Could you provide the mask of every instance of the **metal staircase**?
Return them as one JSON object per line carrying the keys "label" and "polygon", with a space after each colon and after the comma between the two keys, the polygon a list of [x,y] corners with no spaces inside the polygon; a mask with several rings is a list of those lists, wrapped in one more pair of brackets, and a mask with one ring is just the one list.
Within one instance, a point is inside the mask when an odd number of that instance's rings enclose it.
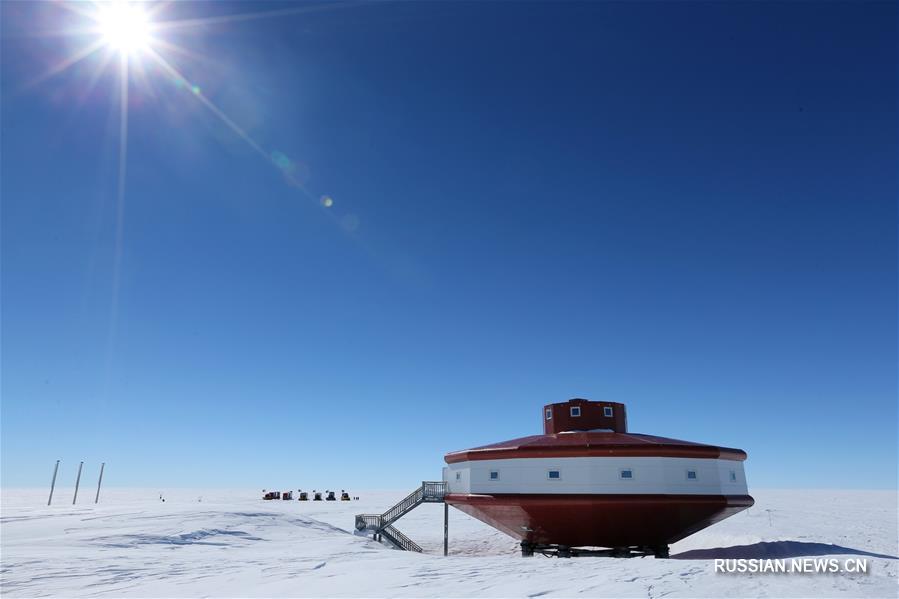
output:
{"label": "metal staircase", "polygon": [[444,498],[446,494],[446,482],[423,481],[421,486],[386,511],[382,514],[360,514],[355,516],[355,529],[360,532],[372,531],[374,540],[386,540],[396,548],[408,551],[423,552],[421,547],[398,530],[391,524],[422,503],[444,503]]}

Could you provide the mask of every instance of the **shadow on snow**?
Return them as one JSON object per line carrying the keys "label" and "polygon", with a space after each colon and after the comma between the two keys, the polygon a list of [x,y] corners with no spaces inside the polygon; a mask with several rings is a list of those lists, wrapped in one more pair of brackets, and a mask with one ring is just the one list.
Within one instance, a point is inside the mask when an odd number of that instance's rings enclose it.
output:
{"label": "shadow on snow", "polygon": [[810,542],[788,541],[774,541],[772,542],[760,542],[755,544],[692,550],[673,555],[670,559],[681,559],[685,560],[700,559],[777,559],[801,557],[835,555],[854,555],[877,558],[892,559],[899,559],[899,557],[856,549],[830,544]]}
{"label": "shadow on snow", "polygon": [[212,530],[201,530],[175,535],[161,535],[141,534],[125,535],[113,537],[100,537],[94,541],[104,541],[104,546],[111,547],[128,547],[145,544],[188,545],[215,545],[219,546],[230,544],[225,542],[205,541],[210,537],[224,536],[238,538],[249,541],[262,541],[259,537],[252,536],[245,532],[232,530],[210,529]]}

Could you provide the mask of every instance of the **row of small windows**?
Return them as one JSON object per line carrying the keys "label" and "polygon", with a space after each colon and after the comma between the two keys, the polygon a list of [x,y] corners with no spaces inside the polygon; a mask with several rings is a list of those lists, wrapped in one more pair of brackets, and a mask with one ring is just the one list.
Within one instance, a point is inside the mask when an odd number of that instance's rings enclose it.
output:
{"label": "row of small windows", "polygon": [[[570,417],[581,417],[581,406],[571,406],[570,409]],[[609,406],[603,406],[603,417],[614,417],[614,412],[613,407]],[[552,420],[552,409],[547,407],[546,412],[546,420]]]}
{"label": "row of small windows", "polygon": [[[570,409],[570,417],[581,417],[581,407],[577,406],[571,406]],[[613,417],[614,413],[612,406],[603,406],[603,417]]]}
{"label": "row of small windows", "polygon": [[[619,469],[619,478],[623,480],[630,480],[634,479],[634,471],[630,468]],[[561,480],[561,470],[552,469],[547,471],[547,478],[551,480]],[[688,469],[685,473],[687,480],[698,480],[698,474],[696,470],[692,469]],[[493,481],[500,480],[500,474],[498,470],[491,470],[489,473],[489,479]],[[737,482],[736,470],[729,470],[729,478],[730,482]],[[456,480],[460,480],[460,473],[456,472]]]}

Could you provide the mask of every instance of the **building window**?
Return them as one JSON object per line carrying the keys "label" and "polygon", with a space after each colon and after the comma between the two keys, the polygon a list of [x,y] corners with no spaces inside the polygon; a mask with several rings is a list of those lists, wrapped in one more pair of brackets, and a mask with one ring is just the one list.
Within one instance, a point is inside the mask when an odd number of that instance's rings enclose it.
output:
{"label": "building window", "polygon": [[546,411],[546,420],[551,420],[552,418],[552,410],[551,408],[547,408]]}
{"label": "building window", "polygon": [[570,413],[571,417],[580,417],[581,413],[581,408],[577,406],[575,406],[570,408]]}
{"label": "building window", "polygon": [[455,475],[455,479],[457,480],[461,480],[461,472],[456,472]]}
{"label": "building window", "polygon": [[697,474],[696,470],[687,470],[686,473],[686,478],[689,480],[696,480],[697,478]]}
{"label": "building window", "polygon": [[499,480],[499,472],[497,471],[490,471],[489,476],[490,480]]}
{"label": "building window", "polygon": [[553,480],[559,480],[561,477],[560,470],[549,470],[548,473],[548,479]]}
{"label": "building window", "polygon": [[605,406],[603,409],[603,415],[606,417],[613,417],[613,408],[609,406]]}
{"label": "building window", "polygon": [[737,480],[737,478],[735,470],[730,470],[729,474],[730,480],[730,482],[736,482]]}
{"label": "building window", "polygon": [[632,469],[627,468],[629,469],[621,469],[620,472],[620,479],[626,480],[630,480],[633,479],[633,473]]}

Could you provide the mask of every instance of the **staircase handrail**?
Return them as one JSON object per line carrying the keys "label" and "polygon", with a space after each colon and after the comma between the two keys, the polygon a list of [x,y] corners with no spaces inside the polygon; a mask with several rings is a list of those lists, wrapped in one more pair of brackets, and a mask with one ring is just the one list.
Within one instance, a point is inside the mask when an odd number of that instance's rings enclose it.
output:
{"label": "staircase handrail", "polygon": [[423,549],[416,543],[393,526],[387,525],[380,533],[391,542],[398,546],[402,549],[408,551],[413,551],[422,553]]}
{"label": "staircase handrail", "polygon": [[355,526],[358,531],[369,530],[379,531],[383,527],[382,520],[382,516],[379,514],[358,514],[355,518]]}
{"label": "staircase handrail", "polygon": [[355,528],[360,532],[368,530],[378,534],[382,534],[390,542],[403,550],[422,552],[422,548],[398,530],[391,524],[420,504],[428,502],[443,502],[447,491],[445,481],[422,481],[421,486],[402,499],[382,514],[359,514],[355,516]]}
{"label": "staircase handrail", "polygon": [[422,501],[422,489],[418,488],[381,515],[385,526],[390,524],[415,507]]}
{"label": "staircase handrail", "polygon": [[424,500],[430,499],[439,501],[443,500],[446,494],[446,483],[442,481],[423,481],[421,488]]}

